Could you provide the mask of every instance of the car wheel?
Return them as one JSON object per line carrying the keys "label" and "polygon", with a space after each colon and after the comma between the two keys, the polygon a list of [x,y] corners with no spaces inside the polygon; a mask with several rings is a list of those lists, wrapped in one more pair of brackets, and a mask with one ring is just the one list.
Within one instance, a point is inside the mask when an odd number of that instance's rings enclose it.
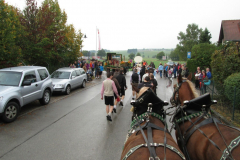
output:
{"label": "car wheel", "polygon": [[67,95],[69,95],[71,91],[71,86],[69,84],[66,88],[65,93]]}
{"label": "car wheel", "polygon": [[86,86],[86,80],[83,80],[82,87],[83,88],[87,87]]}
{"label": "car wheel", "polygon": [[49,103],[50,101],[51,95],[49,90],[47,89],[46,89],[43,94],[43,96],[40,100],[40,103],[43,105],[45,105]]}
{"label": "car wheel", "polygon": [[19,105],[15,102],[9,102],[6,107],[2,116],[2,120],[7,123],[9,123],[15,121],[18,115],[19,109]]}

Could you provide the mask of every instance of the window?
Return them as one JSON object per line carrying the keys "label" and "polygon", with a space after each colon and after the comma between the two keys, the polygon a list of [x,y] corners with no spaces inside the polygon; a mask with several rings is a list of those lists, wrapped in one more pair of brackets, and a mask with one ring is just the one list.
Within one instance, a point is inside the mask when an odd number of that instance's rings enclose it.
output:
{"label": "window", "polygon": [[30,80],[31,82],[32,83],[37,82],[35,71],[32,71],[25,73],[24,78],[24,82],[26,80]]}
{"label": "window", "polygon": [[80,74],[80,70],[76,70],[76,75],[79,76],[80,76],[81,72]]}
{"label": "window", "polygon": [[72,78],[73,76],[76,77],[76,72],[74,70],[72,73]]}
{"label": "window", "polygon": [[51,78],[58,79],[69,79],[70,75],[71,72],[65,72],[59,71],[55,71],[51,76]]}
{"label": "window", "polygon": [[43,80],[47,78],[49,76],[46,70],[47,69],[38,69],[38,72],[40,76],[40,79]]}
{"label": "window", "polygon": [[4,71],[0,71],[0,85],[13,86],[18,86],[21,78],[22,77],[22,73],[20,72],[12,72]]}

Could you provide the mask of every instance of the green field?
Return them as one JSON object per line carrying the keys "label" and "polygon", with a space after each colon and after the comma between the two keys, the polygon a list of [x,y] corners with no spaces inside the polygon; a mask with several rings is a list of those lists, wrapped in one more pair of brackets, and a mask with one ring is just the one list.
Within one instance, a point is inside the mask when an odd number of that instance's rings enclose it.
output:
{"label": "green field", "polygon": [[[152,56],[157,55],[160,51],[155,51],[148,50],[144,51],[141,51],[139,52],[143,58],[143,60],[147,62],[149,65],[151,61],[152,62],[155,64],[155,67],[158,67],[160,63],[164,64],[168,62],[169,60],[170,62],[170,59],[163,61],[164,60],[159,60],[156,58],[152,58]],[[125,61],[128,61],[129,59],[128,55],[130,54],[126,52],[128,51],[126,50],[122,50],[118,51],[111,51],[111,52],[119,54],[122,54],[123,58],[123,61],[125,57]],[[169,55],[171,51],[171,49],[166,49],[164,50],[165,49],[161,50],[162,51],[167,55]],[[175,61],[181,63],[186,63],[186,61]]]}

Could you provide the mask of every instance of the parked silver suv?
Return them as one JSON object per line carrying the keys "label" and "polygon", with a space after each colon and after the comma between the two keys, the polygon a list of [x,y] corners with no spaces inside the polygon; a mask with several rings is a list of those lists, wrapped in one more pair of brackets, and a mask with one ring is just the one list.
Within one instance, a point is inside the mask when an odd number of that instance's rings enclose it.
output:
{"label": "parked silver suv", "polygon": [[45,67],[35,66],[18,66],[20,67],[15,67],[0,69],[0,115],[1,119],[5,122],[13,122],[17,117],[22,106],[23,106],[35,100],[39,100],[41,104],[45,105],[50,102],[51,95],[53,91],[52,82],[48,71]]}
{"label": "parked silver suv", "polygon": [[51,76],[52,79],[54,92],[62,92],[68,95],[69,93],[70,95],[71,89],[72,89],[80,86],[84,88],[86,86],[87,76],[84,70],[85,69],[79,68],[72,68],[67,67],[63,68],[60,68],[52,73]]}

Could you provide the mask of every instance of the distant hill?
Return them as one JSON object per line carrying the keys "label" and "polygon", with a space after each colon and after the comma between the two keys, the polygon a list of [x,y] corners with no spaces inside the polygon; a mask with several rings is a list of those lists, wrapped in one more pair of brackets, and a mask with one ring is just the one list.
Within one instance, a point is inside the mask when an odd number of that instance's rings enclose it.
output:
{"label": "distant hill", "polygon": [[[145,59],[150,59],[154,56],[155,56],[160,52],[162,51],[167,55],[171,54],[169,53],[174,49],[166,49],[162,48],[164,49],[138,49],[137,53],[140,53],[144,60]],[[118,54],[122,54],[124,58],[125,55],[125,60],[128,60],[128,57],[129,53],[127,53],[127,50],[112,50],[110,51]]]}

